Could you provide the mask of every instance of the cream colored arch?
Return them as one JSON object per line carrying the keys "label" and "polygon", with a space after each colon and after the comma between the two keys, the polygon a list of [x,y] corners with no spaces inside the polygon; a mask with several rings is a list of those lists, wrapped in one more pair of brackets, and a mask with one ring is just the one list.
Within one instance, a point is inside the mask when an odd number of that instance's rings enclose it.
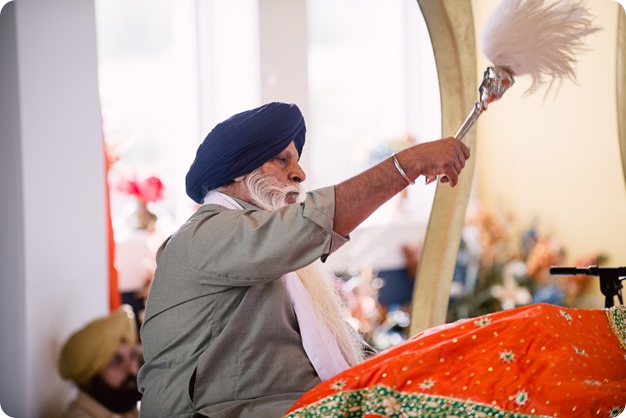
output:
{"label": "cream colored arch", "polygon": [[617,68],[617,111],[618,133],[619,137],[622,161],[622,165],[625,181],[626,183],[626,13],[620,6],[619,11],[618,33],[617,50],[617,59],[616,64]]}
{"label": "cream colored arch", "polygon": [[[445,323],[448,306],[449,293],[474,172],[475,158],[470,158],[455,189],[445,186],[437,187],[414,289],[410,330],[411,336],[433,326]],[[423,15],[431,38],[438,74],[441,100],[442,128],[443,136],[453,136],[467,115],[478,94],[475,34],[470,0],[417,0]],[[463,140],[472,150],[476,147],[476,133],[472,128]]]}

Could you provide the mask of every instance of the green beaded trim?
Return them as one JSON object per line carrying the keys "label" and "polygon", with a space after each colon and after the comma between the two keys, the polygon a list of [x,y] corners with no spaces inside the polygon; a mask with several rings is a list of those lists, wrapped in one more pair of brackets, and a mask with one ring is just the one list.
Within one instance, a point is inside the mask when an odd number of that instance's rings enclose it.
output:
{"label": "green beaded trim", "polygon": [[441,396],[413,393],[403,393],[382,385],[378,385],[360,390],[340,392],[294,411],[284,418],[311,418],[340,416],[347,418],[361,418],[366,414],[392,418],[411,417],[420,417],[439,418],[458,417],[475,418],[479,417],[500,418],[537,418],[546,416],[506,411],[495,406]]}
{"label": "green beaded trim", "polygon": [[626,306],[620,305],[608,309],[605,311],[607,316],[608,321],[611,329],[617,337],[620,342],[623,349],[626,350]]}

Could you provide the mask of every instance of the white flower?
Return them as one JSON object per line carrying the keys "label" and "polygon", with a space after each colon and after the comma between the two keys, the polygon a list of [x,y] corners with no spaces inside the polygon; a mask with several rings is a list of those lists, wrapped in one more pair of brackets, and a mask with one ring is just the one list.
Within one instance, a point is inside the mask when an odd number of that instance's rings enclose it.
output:
{"label": "white flower", "polygon": [[487,317],[482,317],[484,318],[480,318],[474,321],[474,324],[479,327],[481,327],[489,325],[491,322],[491,318]]}
{"label": "white flower", "polygon": [[399,412],[401,409],[401,405],[399,401],[395,398],[392,396],[388,396],[384,398],[383,397],[382,404],[385,409],[385,413],[388,415],[392,415]]}
{"label": "white flower", "polygon": [[527,288],[519,286],[517,280],[511,275],[503,276],[503,285],[495,285],[491,287],[490,292],[492,296],[500,301],[503,310],[511,309],[519,305],[524,305],[529,304],[532,300],[532,296],[530,292]]}
{"label": "white flower", "polygon": [[338,391],[343,389],[346,385],[346,381],[344,380],[337,380],[337,381],[331,384],[330,387],[331,389],[336,390]]}
{"label": "white flower", "polygon": [[510,350],[504,350],[499,353],[500,360],[504,363],[509,363],[513,362],[516,358],[516,355]]}
{"label": "white flower", "polygon": [[560,310],[559,312],[561,316],[565,318],[567,321],[571,322],[572,320],[572,318],[570,314],[564,310]]}
{"label": "white flower", "polygon": [[420,389],[424,390],[433,388],[435,385],[435,380],[433,379],[426,379],[419,385]]}
{"label": "white flower", "polygon": [[521,390],[515,395],[514,400],[513,400],[515,404],[522,406],[526,404],[528,402],[529,398],[528,394],[525,390]]}
{"label": "white flower", "polygon": [[599,381],[595,380],[586,380],[581,383],[586,384],[594,386],[600,386],[603,384]]}

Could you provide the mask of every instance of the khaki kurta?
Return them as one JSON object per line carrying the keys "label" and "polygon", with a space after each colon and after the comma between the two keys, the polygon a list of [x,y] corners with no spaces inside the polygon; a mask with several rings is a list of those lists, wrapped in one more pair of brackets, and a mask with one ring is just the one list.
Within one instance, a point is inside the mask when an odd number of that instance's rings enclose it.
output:
{"label": "khaki kurta", "polygon": [[136,408],[124,414],[117,414],[110,411],[90,396],[85,392],[81,390],[76,400],[71,403],[62,418],[137,418],[139,414]]}
{"label": "khaki kurta", "polygon": [[230,210],[217,205],[204,205],[174,234],[161,247],[157,256],[157,268],[148,299],[144,324],[141,331],[145,362],[139,373],[139,388],[143,393],[141,417],[188,417],[196,413],[211,417],[280,417],[304,392],[321,382],[303,349],[297,321],[287,291],[279,278],[333,252],[347,241],[332,231],[335,202],[333,187],[308,193],[303,204],[290,205],[275,212],[261,210],[245,202],[237,200],[245,210]]}

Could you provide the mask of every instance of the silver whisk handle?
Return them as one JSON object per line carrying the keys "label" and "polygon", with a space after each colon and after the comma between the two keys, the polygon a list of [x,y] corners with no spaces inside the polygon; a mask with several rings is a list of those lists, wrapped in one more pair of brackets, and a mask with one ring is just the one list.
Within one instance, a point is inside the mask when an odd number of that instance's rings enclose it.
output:
{"label": "silver whisk handle", "polygon": [[[481,105],[477,100],[473,107],[460,127],[454,137],[456,139],[460,141],[467,133],[475,123],[483,110]],[[426,177],[426,184],[430,184],[432,182],[437,180],[437,176]]]}
{"label": "silver whisk handle", "polygon": [[474,106],[454,136],[458,141],[462,140],[467,133],[475,123],[482,112],[482,106],[477,100],[474,104]]}

